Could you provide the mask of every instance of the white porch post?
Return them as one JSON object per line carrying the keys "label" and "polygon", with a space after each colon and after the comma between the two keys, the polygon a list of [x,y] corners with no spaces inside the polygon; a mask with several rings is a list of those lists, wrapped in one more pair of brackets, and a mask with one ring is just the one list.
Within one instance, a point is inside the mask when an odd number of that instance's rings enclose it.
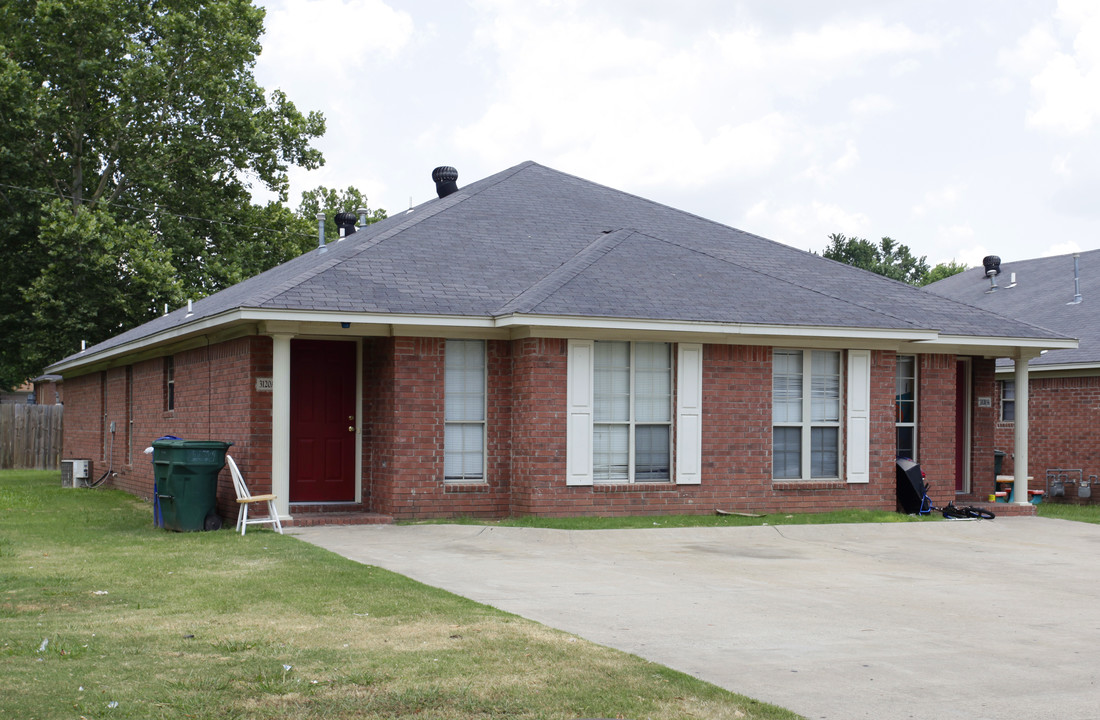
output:
{"label": "white porch post", "polygon": [[1029,503],[1028,486],[1028,436],[1029,422],[1028,399],[1028,356],[1022,353],[1014,359],[1015,404],[1014,433],[1014,495],[1016,504],[1025,504]]}
{"label": "white porch post", "polygon": [[272,418],[271,427],[272,436],[271,463],[272,493],[277,496],[275,503],[280,517],[286,519],[290,518],[289,509],[290,429],[290,400],[291,334],[276,333],[271,335],[273,342]]}

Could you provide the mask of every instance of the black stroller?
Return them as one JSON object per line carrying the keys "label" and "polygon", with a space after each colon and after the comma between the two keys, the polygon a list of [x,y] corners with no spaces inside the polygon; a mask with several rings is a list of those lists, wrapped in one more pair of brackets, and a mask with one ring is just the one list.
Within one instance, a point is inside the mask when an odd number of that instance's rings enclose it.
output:
{"label": "black stroller", "polygon": [[899,511],[908,514],[926,515],[932,511],[933,507],[927,493],[928,487],[924,480],[925,475],[918,463],[908,458],[898,457],[896,461],[897,501]]}
{"label": "black stroller", "polygon": [[952,502],[942,508],[934,507],[928,495],[928,485],[925,481],[925,474],[918,463],[908,458],[898,457],[896,463],[897,500],[898,510],[907,514],[922,515],[930,514],[934,510],[942,511],[944,517],[950,519],[993,519],[996,515],[988,509],[970,506],[956,507]]}

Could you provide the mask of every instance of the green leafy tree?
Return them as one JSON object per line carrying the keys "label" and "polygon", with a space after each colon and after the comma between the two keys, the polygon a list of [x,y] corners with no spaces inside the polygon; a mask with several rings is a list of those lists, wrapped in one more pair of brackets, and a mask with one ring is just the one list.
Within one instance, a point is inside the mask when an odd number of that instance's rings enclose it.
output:
{"label": "green leafy tree", "polygon": [[[254,183],[273,191],[285,202],[289,166],[318,167],[324,160],[310,142],[324,132],[324,119],[319,113],[301,113],[281,91],[265,92],[252,75],[265,13],[247,0],[175,0],[169,3],[132,0],[8,0],[0,5],[0,257],[5,258],[5,280],[0,285],[0,386],[12,385],[39,371],[43,364],[78,350],[81,339],[94,343],[153,316],[163,304],[201,297],[294,256],[308,245],[308,232],[281,203],[253,206],[249,192]],[[78,244],[80,252],[56,248],[62,238],[75,243],[70,227],[99,234]],[[60,323],[48,334],[40,326],[52,320]],[[69,213],[62,222],[59,202]]]}
{"label": "green leafy tree", "polygon": [[834,233],[829,236],[830,243],[823,253],[825,257],[873,272],[909,284],[918,285],[928,272],[928,267],[925,256],[915,258],[908,247],[888,237],[883,237],[878,245],[862,238],[849,238],[843,235]]}
{"label": "green leafy tree", "polygon": [[953,261],[937,264],[926,274],[919,284],[924,286],[932,283],[963,272],[968,269],[966,264]]}
{"label": "green leafy tree", "polygon": [[66,201],[54,200],[42,209],[37,252],[44,262],[38,275],[24,292],[35,321],[26,332],[27,361],[41,367],[71,352],[71,338],[93,339],[105,332],[117,332],[157,314],[158,304],[167,299],[178,300],[182,291],[168,252],[145,228],[116,220],[112,214],[101,207],[73,214]]}
{"label": "green leafy tree", "polygon": [[316,216],[318,212],[325,212],[325,231],[326,243],[339,238],[339,231],[335,221],[335,214],[339,212],[348,212],[355,213],[361,208],[368,209],[366,220],[368,225],[386,218],[386,211],[381,209],[370,210],[367,201],[367,196],[357,189],[350,186],[342,191],[321,186],[304,192],[298,210],[299,217],[312,225],[316,238]]}

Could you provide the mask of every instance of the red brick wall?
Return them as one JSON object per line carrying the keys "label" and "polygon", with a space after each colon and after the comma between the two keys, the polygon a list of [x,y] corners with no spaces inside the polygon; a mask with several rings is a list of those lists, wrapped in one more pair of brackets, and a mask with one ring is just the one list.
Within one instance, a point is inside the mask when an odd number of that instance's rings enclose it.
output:
{"label": "red brick wall", "polygon": [[64,402],[63,383],[51,381],[34,382],[35,403],[41,405],[52,405]]}
{"label": "red brick wall", "polygon": [[991,407],[983,408],[978,406],[978,398],[992,398],[994,393],[995,360],[974,357],[971,361],[972,400],[971,405],[971,453],[970,462],[971,498],[979,500],[987,500],[989,495],[995,491],[994,459],[995,439],[994,435],[995,419],[998,415],[997,404],[991,401]]}
{"label": "red brick wall", "polygon": [[[1029,381],[1029,475],[1033,478],[1029,484],[1030,489],[1047,489],[1046,474],[1049,469],[1080,469],[1085,480],[1091,475],[1100,475],[1100,393],[1100,377],[1094,376],[1047,378],[1038,373],[1030,373]],[[1001,382],[996,382],[994,390],[994,417],[993,423],[996,448],[1007,452],[1002,474],[1014,474],[1015,424],[1000,422]],[[1066,501],[1077,501],[1077,488],[1066,487]],[[1095,488],[1089,502],[1100,501],[1100,488]],[[1014,379],[1002,375],[1000,379]]]}
{"label": "red brick wall", "polygon": [[103,459],[101,432],[103,414],[102,403],[102,373],[94,373],[66,380],[66,406],[64,412],[64,422],[62,459],[91,459],[91,472],[93,480],[106,470],[106,466],[100,467]]}
{"label": "red brick wall", "polygon": [[[363,497],[369,509],[398,517],[694,513],[817,511],[853,507],[892,509],[895,505],[894,438],[894,352],[872,352],[871,478],[869,483],[772,481],[771,475],[771,348],[706,344],[704,348],[703,391],[702,484],[687,486],[664,483],[565,487],[567,340],[539,338],[488,342],[487,482],[449,485],[443,481],[444,340],[443,338],[366,338],[363,342]],[[110,421],[116,421],[114,484],[144,498],[152,492],[152,465],[140,451],[159,435],[233,441],[232,452],[255,492],[270,488],[271,393],[255,391],[255,378],[272,376],[272,341],[259,335],[175,354],[176,408],[164,409],[164,358],[66,380],[65,457],[91,457],[98,472],[106,468]],[[920,357],[919,458],[932,480],[937,505],[953,498],[955,357],[926,355]],[[984,473],[980,462],[992,461],[992,430],[983,435],[984,410],[975,408],[974,477]],[[975,396],[992,392],[992,362],[974,361]],[[218,508],[231,521],[236,510],[227,472],[222,473]],[[126,457],[129,406],[133,408],[133,456]]]}
{"label": "red brick wall", "polygon": [[499,341],[487,342],[488,384],[486,429],[487,475],[485,483],[444,483],[444,434],[445,338],[388,338],[367,340],[364,345],[364,414],[365,418],[364,447],[364,487],[369,487],[370,509],[399,518],[423,518],[467,515],[497,517],[507,515],[511,465],[511,409],[512,363],[510,343]]}
{"label": "red brick wall", "polygon": [[[512,514],[567,515],[636,515],[670,513],[712,513],[717,509],[744,512],[810,512],[852,507],[893,509],[896,501],[894,462],[894,354],[877,352],[872,354],[872,456],[870,484],[783,482],[772,481],[771,473],[771,349],[763,347],[712,345],[704,346],[703,393],[702,484],[680,485],[665,483],[568,487],[564,486],[566,443],[565,424],[566,340],[530,339],[518,344],[515,352],[514,459]],[[527,418],[523,408],[530,408],[535,417]]]}
{"label": "red brick wall", "polygon": [[917,459],[926,475],[930,486],[929,494],[936,506],[943,506],[955,499],[956,359],[954,355],[926,355],[918,355],[918,387],[917,402],[918,444]]}
{"label": "red brick wall", "polygon": [[529,338],[513,342],[512,350],[513,370],[512,456],[511,515],[533,515],[550,499],[563,492],[571,497],[573,488],[565,488],[566,428],[566,395],[567,341],[562,339]]}
{"label": "red brick wall", "polygon": [[[270,489],[270,393],[255,392],[255,376],[271,376],[271,339],[257,336],[184,351],[175,355],[175,410],[165,410],[165,358],[156,358],[102,372],[66,379],[66,411],[63,450],[64,458],[92,458],[96,479],[112,465],[114,475],[105,483],[146,499],[151,498],[154,479],[151,457],[142,452],[157,438],[169,434],[191,440],[219,440],[235,443],[230,450],[255,493]],[[219,476],[219,512],[230,521],[236,519],[236,502],[227,469]],[[112,459],[110,424],[113,420],[116,429]]]}

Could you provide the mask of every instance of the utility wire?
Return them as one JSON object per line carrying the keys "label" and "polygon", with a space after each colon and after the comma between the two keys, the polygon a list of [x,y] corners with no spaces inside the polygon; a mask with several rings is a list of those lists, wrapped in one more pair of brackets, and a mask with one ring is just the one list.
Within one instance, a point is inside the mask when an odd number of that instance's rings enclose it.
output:
{"label": "utility wire", "polygon": [[[151,214],[163,214],[183,219],[271,232],[275,232],[306,237],[313,237],[313,233],[304,233],[287,230],[251,225],[229,221],[198,217],[177,213],[157,208]],[[29,193],[69,200],[76,200],[73,196],[26,187],[0,183],[0,187],[23,191]],[[121,203],[99,200],[99,203],[127,209],[137,212],[150,213],[149,209],[131,206]],[[89,200],[81,199],[82,204],[93,202]]]}

